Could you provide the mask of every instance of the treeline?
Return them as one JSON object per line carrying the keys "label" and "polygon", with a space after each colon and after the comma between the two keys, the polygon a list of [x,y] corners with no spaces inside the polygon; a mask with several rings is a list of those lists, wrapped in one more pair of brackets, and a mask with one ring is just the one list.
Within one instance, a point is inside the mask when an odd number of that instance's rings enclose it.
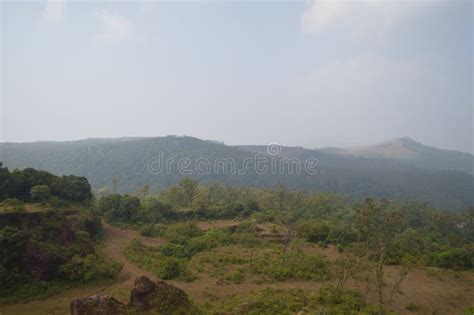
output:
{"label": "treeline", "polygon": [[[86,177],[95,191],[106,187],[118,193],[130,193],[146,184],[150,186],[150,191],[157,192],[172,186],[181,179],[183,173],[177,170],[177,161],[183,158],[189,159],[193,178],[203,183],[214,182],[239,186],[270,188],[283,182],[288,189],[312,192],[332,192],[347,195],[356,200],[362,200],[367,196],[390,199],[427,201],[434,205],[455,210],[464,209],[474,204],[474,183],[472,174],[453,170],[460,166],[443,159],[442,165],[450,165],[441,169],[438,167],[430,168],[428,161],[424,168],[406,161],[386,159],[372,159],[333,154],[320,150],[282,147],[281,155],[277,157],[277,165],[283,165],[279,159],[284,158],[296,159],[301,166],[309,159],[318,159],[317,174],[290,172],[286,169],[282,172],[256,172],[256,154],[266,159],[265,166],[270,166],[271,157],[267,154],[266,147],[240,147],[222,145],[189,137],[162,137],[158,138],[114,139],[93,139],[69,142],[13,143],[0,144],[0,158],[10,169],[31,167],[45,170],[58,174],[74,174]],[[235,174],[226,166],[205,174],[198,173],[195,168],[198,161],[209,161],[213,167],[218,159],[229,159],[235,162],[235,170],[240,170],[244,164],[248,166],[246,172]],[[175,161],[171,166],[169,172],[163,168],[161,172],[150,171],[150,162],[162,156],[163,166],[166,161]],[[116,178],[115,183],[111,186],[111,178]],[[252,161],[248,165],[243,161]]]}
{"label": "treeline", "polygon": [[[139,196],[108,194],[99,197],[97,201],[97,210],[105,216],[109,221],[137,225],[147,234],[160,233],[162,224],[191,220],[214,219],[234,219],[260,223],[271,222],[284,227],[289,242],[293,237],[324,246],[332,244],[342,251],[350,247],[355,248],[363,243],[368,234],[362,227],[372,224],[376,232],[385,235],[386,230],[391,232],[390,237],[385,237],[383,246],[387,251],[384,257],[386,264],[416,264],[458,269],[474,269],[474,208],[463,212],[451,212],[434,208],[425,203],[408,202],[400,203],[368,199],[364,202],[353,202],[340,195],[328,193],[307,193],[287,190],[282,185],[272,189],[261,189],[238,187],[213,183],[202,185],[191,179],[185,178],[176,185],[158,195],[148,196],[144,193]],[[368,220],[368,224],[361,224],[360,220]],[[391,221],[392,216],[397,218]]]}
{"label": "treeline", "polygon": [[92,198],[91,189],[88,180],[84,177],[80,177],[72,175],[66,176],[56,176],[48,172],[27,168],[23,170],[17,170],[9,171],[0,161],[0,201],[6,199],[16,199],[24,202],[35,201],[43,202],[53,198],[75,202],[89,202]]}

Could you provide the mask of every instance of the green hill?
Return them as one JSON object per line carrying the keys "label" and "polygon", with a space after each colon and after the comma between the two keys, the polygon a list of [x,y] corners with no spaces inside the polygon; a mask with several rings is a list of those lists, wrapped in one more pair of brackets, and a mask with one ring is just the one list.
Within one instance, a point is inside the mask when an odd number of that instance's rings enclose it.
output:
{"label": "green hill", "polygon": [[[470,169],[463,163],[452,162],[445,163],[440,156],[425,154],[424,159],[411,159],[389,158],[382,156],[361,156],[353,154],[344,154],[336,150],[316,150],[294,147],[282,147],[279,155],[273,156],[268,155],[266,146],[229,146],[213,141],[206,141],[190,137],[169,137],[147,138],[94,139],[66,142],[0,143],[0,159],[9,169],[30,167],[49,171],[56,174],[74,174],[88,178],[94,191],[106,186],[111,190],[111,180],[114,176],[117,180],[117,192],[135,192],[145,185],[149,185],[152,192],[171,186],[184,176],[188,176],[204,182],[214,181],[242,186],[273,187],[279,184],[283,184],[290,189],[309,191],[329,191],[345,194],[357,199],[367,196],[386,197],[402,200],[414,199],[429,202],[436,206],[458,209],[474,205],[474,177],[466,171]],[[282,163],[282,159],[291,159],[298,160],[303,171],[290,173],[288,164]],[[317,160],[317,174],[310,174],[303,169],[304,163],[309,159]],[[171,163],[168,171],[164,169],[160,172],[150,172],[150,166],[156,166],[160,159]],[[264,160],[269,169],[261,174],[256,169],[256,156]],[[275,161],[279,166],[283,165],[284,172],[272,172],[270,162]],[[185,173],[178,170],[178,161],[189,163]],[[211,166],[211,170],[197,171],[196,166],[200,162],[202,167],[207,163]],[[246,172],[238,173],[244,165],[248,166]],[[473,155],[465,155],[472,160]]]}

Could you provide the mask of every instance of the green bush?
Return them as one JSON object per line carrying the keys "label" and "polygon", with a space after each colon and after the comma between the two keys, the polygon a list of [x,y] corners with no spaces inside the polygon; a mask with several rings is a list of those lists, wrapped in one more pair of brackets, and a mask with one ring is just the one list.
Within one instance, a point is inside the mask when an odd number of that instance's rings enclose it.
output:
{"label": "green bush", "polygon": [[[156,249],[148,248],[142,244],[139,240],[134,240],[125,248],[124,253],[127,258],[128,259],[139,266],[154,273],[158,277],[165,280],[176,279],[187,281],[192,281],[196,278],[188,271],[187,266],[188,262],[187,260],[172,256],[166,256],[162,253],[162,249]],[[169,247],[164,251],[169,251],[174,255],[177,247]]]}
{"label": "green bush", "polygon": [[455,248],[445,251],[441,253],[432,255],[432,261],[434,265],[439,267],[446,268],[450,268],[460,270],[469,270],[474,268],[474,246],[471,245],[460,248]]}
{"label": "green bush", "polygon": [[239,269],[226,275],[218,281],[220,282],[218,283],[231,284],[241,284],[245,280],[245,276],[243,270],[241,269]]}
{"label": "green bush", "polygon": [[307,241],[312,243],[325,242],[327,241],[330,232],[330,228],[327,224],[323,223],[313,220],[309,220],[298,223],[296,227],[296,233],[301,237]]}
{"label": "green bush", "polygon": [[42,202],[42,203],[49,199],[51,196],[51,190],[49,186],[45,185],[36,185],[38,186],[33,186],[30,191],[30,196],[32,200]]}
{"label": "green bush", "polygon": [[415,312],[419,310],[420,308],[417,304],[412,302],[413,303],[410,303],[405,307],[408,311],[413,312]]}
{"label": "green bush", "polygon": [[164,237],[169,241],[173,243],[184,244],[190,239],[194,237],[201,236],[202,232],[197,226],[194,222],[187,222],[183,223],[180,223],[169,225],[164,233]]}
{"label": "green bush", "polygon": [[24,209],[24,205],[22,201],[18,199],[14,198],[8,198],[4,200],[3,203],[6,207],[7,210],[15,212],[22,212],[26,209]]}
{"label": "green bush", "polygon": [[172,256],[178,258],[189,258],[192,256],[185,246],[180,244],[167,243],[160,246],[160,251],[166,256]]}
{"label": "green bush", "polygon": [[105,260],[95,255],[91,254],[84,257],[75,256],[67,263],[61,266],[59,270],[60,276],[70,282],[79,283],[85,283],[90,281],[94,281],[113,278],[119,273],[123,266],[120,264],[109,260]]}
{"label": "green bush", "polygon": [[291,279],[300,280],[321,280],[328,279],[329,276],[328,265],[325,259],[319,256],[311,256],[294,249],[287,252],[286,253],[279,249],[273,250],[266,249],[256,257],[253,259],[251,271],[256,274],[261,274],[272,278],[279,281]]}

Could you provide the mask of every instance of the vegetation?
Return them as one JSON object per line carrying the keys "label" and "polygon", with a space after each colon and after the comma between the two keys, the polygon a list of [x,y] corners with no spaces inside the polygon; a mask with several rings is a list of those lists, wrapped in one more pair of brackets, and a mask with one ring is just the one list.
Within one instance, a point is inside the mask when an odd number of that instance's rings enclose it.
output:
{"label": "vegetation", "polygon": [[58,177],[48,173],[31,169],[10,172],[4,168],[0,168],[1,197],[5,199],[1,202],[0,221],[0,290],[0,302],[32,299],[51,294],[72,286],[114,278],[121,269],[121,265],[105,259],[97,252],[96,248],[102,234],[100,218],[86,208],[92,197],[87,179],[73,176]]}
{"label": "vegetation", "polygon": [[[354,202],[343,196],[331,193],[291,191],[280,185],[273,189],[246,188],[214,183],[201,184],[190,178],[185,178],[176,185],[158,194],[149,194],[147,187],[135,196],[104,191],[95,199],[63,199],[53,183],[60,178],[30,170],[10,172],[3,168],[6,191],[16,191],[9,186],[28,183],[28,196],[4,194],[0,216],[0,281],[4,284],[0,290],[1,302],[30,299],[53,293],[68,287],[114,278],[121,269],[121,265],[103,258],[97,248],[102,233],[101,218],[119,227],[135,229],[143,236],[162,238],[158,243],[134,240],[124,249],[125,257],[139,267],[152,273],[157,277],[186,285],[190,282],[208,283],[201,293],[204,299],[198,303],[205,313],[289,314],[300,312],[336,314],[389,314],[393,301],[398,297],[410,268],[438,267],[455,272],[472,271],[474,264],[474,210],[452,212],[434,208],[425,203],[407,202],[390,202],[384,199],[367,198],[364,202]],[[212,288],[252,288],[248,294],[240,291],[218,298]],[[402,308],[409,312],[425,311],[416,300],[404,302]],[[329,249],[332,256],[321,255]],[[223,224],[212,225],[214,220]]]}
{"label": "vegetation", "polygon": [[[231,234],[221,230],[211,230],[204,233],[196,231],[196,227],[187,223],[168,225],[174,223],[206,219],[234,219],[260,223],[271,223],[280,228],[279,233],[273,233],[283,242],[287,244],[296,238],[323,246],[331,244],[337,247],[339,251],[352,250],[364,251],[374,261],[382,259],[383,264],[406,264],[432,266],[462,270],[471,270],[474,265],[473,243],[474,239],[473,209],[463,212],[452,212],[433,208],[426,204],[410,202],[406,203],[390,203],[386,200],[379,201],[368,199],[362,203],[352,203],[347,199],[339,195],[327,193],[308,193],[289,191],[281,186],[275,189],[262,189],[242,188],[212,183],[205,185],[199,185],[188,178],[181,183],[158,195],[146,197],[143,201],[133,196],[112,194],[104,196],[97,201],[97,209],[111,222],[134,225],[141,229],[143,235],[154,236],[163,236],[171,242],[163,250],[179,252],[178,258],[189,258],[201,250],[213,248],[222,242],[226,244],[241,242],[257,243],[262,241],[258,237],[258,227],[249,223],[233,227],[237,233]],[[194,193],[186,195],[180,191],[190,183]]]}
{"label": "vegetation", "polygon": [[[419,158],[398,160],[377,157],[367,158],[337,154],[324,150],[284,147],[277,159],[294,159],[302,164],[309,158],[318,160],[317,176],[307,174],[287,171],[261,174],[257,172],[255,159],[256,153],[269,164],[270,159],[265,146],[229,146],[189,137],[168,137],[156,138],[93,139],[70,142],[50,142],[27,144],[0,144],[0,160],[12,169],[17,168],[36,167],[59,174],[77,174],[88,178],[94,190],[99,191],[109,190],[113,193],[133,193],[140,196],[161,191],[175,185],[183,175],[177,169],[177,161],[184,157],[191,161],[190,168],[193,178],[205,183],[213,181],[225,184],[265,188],[274,187],[283,182],[289,189],[310,192],[333,192],[348,196],[358,201],[368,196],[398,200],[416,200],[429,202],[436,206],[462,210],[474,204],[474,183],[472,173],[472,155],[434,149],[417,144],[409,144],[409,149],[419,151]],[[169,171],[163,169],[159,172],[150,171],[149,163],[161,157],[163,165],[167,161],[173,161]],[[196,172],[196,164],[202,160],[210,162],[212,172]],[[235,168],[223,166],[215,161],[229,158],[235,162]],[[237,170],[241,170],[246,163],[247,171],[237,174]],[[218,165],[218,171],[214,172],[214,165]],[[143,187],[148,187],[147,191],[143,192]]]}
{"label": "vegetation", "polygon": [[92,199],[92,195],[89,183],[87,179],[83,177],[79,177],[71,175],[59,177],[45,171],[41,171],[30,168],[22,170],[15,170],[11,172],[6,168],[5,169],[0,161],[0,200],[10,198],[14,198],[24,202],[35,201],[45,202],[54,196],[63,200],[68,201],[86,203]]}
{"label": "vegetation", "polygon": [[[158,195],[136,200],[139,204],[132,213],[129,221],[124,217],[115,218],[107,215],[112,209],[100,208],[103,203],[99,199],[98,206],[111,221],[139,229],[143,235],[165,238],[166,243],[157,247],[149,247],[135,240],[127,247],[125,254],[131,261],[155,274],[158,278],[189,282],[213,276],[216,286],[254,284],[258,285],[304,281],[321,284],[319,291],[310,293],[296,290],[254,291],[250,297],[237,294],[220,305],[213,302],[212,294],[204,305],[211,313],[227,312],[242,313],[291,313],[295,310],[324,310],[330,314],[357,312],[379,314],[389,313],[390,306],[400,293],[409,270],[418,266],[432,266],[455,270],[472,270],[473,256],[472,227],[472,210],[464,212],[448,212],[417,203],[396,203],[368,198],[365,202],[353,203],[339,195],[323,193],[310,194],[290,191],[281,186],[271,190],[232,187],[215,184],[199,185],[194,181],[192,199],[179,192],[184,185],[178,185]],[[202,229],[195,223],[211,219],[231,220],[232,224]],[[337,249],[338,255],[331,261],[311,249],[329,246]],[[154,217],[141,215],[153,211],[148,208],[150,200],[158,204]],[[421,308],[416,304],[411,302],[402,307],[412,312]],[[126,198],[130,196],[108,195],[103,200]],[[288,300],[281,301],[268,296],[268,292],[277,296],[285,296]],[[354,283],[358,283],[359,291],[352,291]],[[367,304],[367,296],[371,296],[372,305]],[[187,185],[193,180],[186,179]]]}

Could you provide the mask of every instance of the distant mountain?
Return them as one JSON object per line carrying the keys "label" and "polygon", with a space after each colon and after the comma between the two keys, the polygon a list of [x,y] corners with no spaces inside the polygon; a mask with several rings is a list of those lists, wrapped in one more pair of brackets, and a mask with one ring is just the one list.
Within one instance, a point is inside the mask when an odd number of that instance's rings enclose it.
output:
{"label": "distant mountain", "polygon": [[345,149],[341,148],[323,148],[322,151],[335,154],[373,159],[393,159],[407,162],[409,164],[422,168],[437,170],[461,170],[472,174],[474,171],[474,156],[470,154],[451,150],[444,150],[422,144],[408,137],[398,138],[373,145]]}
{"label": "distant mountain", "polygon": [[[316,150],[297,147],[282,147],[267,153],[267,146],[229,146],[219,142],[202,140],[190,137],[169,136],[153,138],[88,139],[76,141],[60,142],[0,143],[0,159],[9,169],[30,167],[46,170],[56,174],[73,174],[87,177],[95,190],[111,185],[112,176],[118,179],[117,190],[122,193],[135,191],[148,184],[153,192],[171,186],[184,176],[190,176],[202,182],[213,181],[241,186],[270,187],[283,184],[290,189],[306,191],[320,191],[341,193],[357,199],[369,196],[408,200],[427,201],[437,206],[458,209],[474,205],[474,177],[467,172],[472,172],[472,156],[462,153],[431,148],[407,139],[373,149],[350,151],[342,149],[324,149]],[[307,161],[317,161],[317,173],[304,171],[303,167]],[[298,172],[289,172],[289,164],[297,161],[302,169]],[[257,166],[257,157],[264,161],[268,169],[262,172]],[[156,171],[160,162],[169,164],[169,168]],[[271,168],[272,163],[281,166],[281,170]],[[245,164],[247,171],[241,172]]]}

